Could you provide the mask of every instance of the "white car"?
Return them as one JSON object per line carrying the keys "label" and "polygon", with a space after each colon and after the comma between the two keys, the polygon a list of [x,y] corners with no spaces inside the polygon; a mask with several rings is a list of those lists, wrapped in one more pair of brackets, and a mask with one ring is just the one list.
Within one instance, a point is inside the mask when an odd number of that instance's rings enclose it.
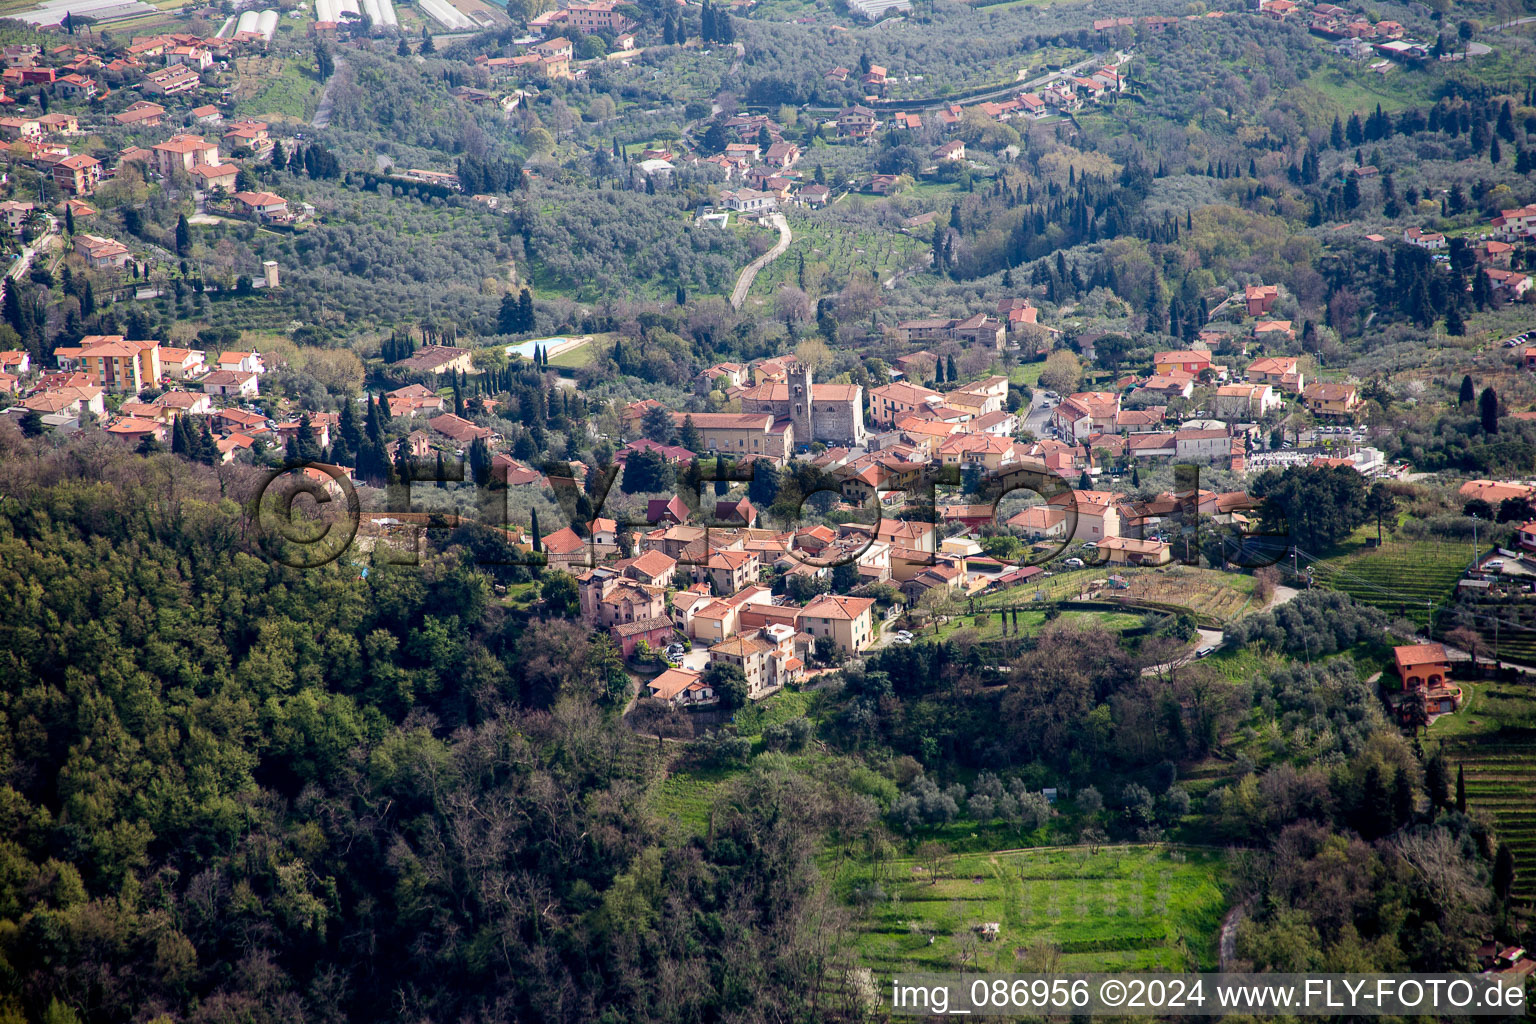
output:
{"label": "white car", "polygon": [[894,635],[898,638],[912,639],[914,635],[911,631],[903,629],[896,631]]}
{"label": "white car", "polygon": [[909,645],[913,643],[913,638],[909,636],[904,637],[898,635],[893,638],[892,643],[898,645]]}
{"label": "white car", "polygon": [[1073,557],[1065,560],[1064,565],[1070,568],[1081,568],[1085,566],[1085,562],[1081,558]]}

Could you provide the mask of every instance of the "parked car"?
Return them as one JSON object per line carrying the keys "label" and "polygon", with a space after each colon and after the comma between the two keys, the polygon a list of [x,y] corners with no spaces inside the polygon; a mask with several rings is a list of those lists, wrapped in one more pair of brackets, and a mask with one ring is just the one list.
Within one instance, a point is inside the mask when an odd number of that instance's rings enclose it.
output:
{"label": "parked car", "polygon": [[1064,565],[1069,568],[1082,568],[1085,566],[1085,562],[1081,558],[1073,557],[1065,560]]}
{"label": "parked car", "polygon": [[1199,649],[1195,652],[1195,657],[1198,659],[1202,659],[1214,653],[1216,649],[1214,646],[1206,646]]}

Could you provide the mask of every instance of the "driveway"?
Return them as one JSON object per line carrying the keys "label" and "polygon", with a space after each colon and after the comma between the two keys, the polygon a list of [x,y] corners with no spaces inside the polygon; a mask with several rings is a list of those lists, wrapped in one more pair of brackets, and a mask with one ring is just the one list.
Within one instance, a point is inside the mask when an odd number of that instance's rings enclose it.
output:
{"label": "driveway", "polygon": [[733,308],[740,308],[746,297],[759,271],[786,250],[792,241],[792,235],[786,219],[782,213],[773,213],[769,219],[779,232],[779,240],[772,248],[751,262],[740,274],[730,297],[730,302]]}

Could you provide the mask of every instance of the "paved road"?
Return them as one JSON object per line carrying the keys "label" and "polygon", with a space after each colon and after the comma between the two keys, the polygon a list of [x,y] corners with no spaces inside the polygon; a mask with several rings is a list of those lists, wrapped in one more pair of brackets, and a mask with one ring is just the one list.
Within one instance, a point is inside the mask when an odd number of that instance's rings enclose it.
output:
{"label": "paved road", "polygon": [[32,243],[24,247],[17,262],[6,275],[8,278],[18,280],[27,273],[36,256],[52,248],[58,231],[58,220],[51,215],[47,215],[48,227],[44,234]]}
{"label": "paved road", "polygon": [[1048,405],[1042,389],[1037,387],[1033,392],[1030,407],[1023,420],[1022,427],[1040,439],[1050,437],[1050,418],[1054,409],[1054,403]]}
{"label": "paved road", "polygon": [[733,307],[740,309],[759,271],[786,250],[792,241],[793,237],[785,217],[780,213],[773,213],[769,219],[779,232],[779,241],[769,250],[750,263],[741,273],[730,296],[730,302]]}

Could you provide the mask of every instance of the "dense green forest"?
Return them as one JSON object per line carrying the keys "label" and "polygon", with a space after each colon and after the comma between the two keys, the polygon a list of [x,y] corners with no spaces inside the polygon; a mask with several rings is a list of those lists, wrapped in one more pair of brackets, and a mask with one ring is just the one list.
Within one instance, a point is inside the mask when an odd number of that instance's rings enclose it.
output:
{"label": "dense green forest", "polygon": [[0,573],[3,577],[4,844],[0,851],[0,987],[4,1019],[258,1021],[333,1020],[801,1020],[834,995],[818,983],[837,958],[838,911],[828,905],[812,859],[816,823],[827,811],[830,787],[762,765],[721,806],[710,842],[667,844],[640,800],[646,755],[631,735],[606,723],[598,698],[616,661],[612,648],[558,616],[506,612],[457,544],[423,567],[361,569],[350,561],[307,573],[277,567],[265,557],[238,512],[249,474],[189,468],[171,455],[145,460],[108,444],[46,450],[0,431]]}

